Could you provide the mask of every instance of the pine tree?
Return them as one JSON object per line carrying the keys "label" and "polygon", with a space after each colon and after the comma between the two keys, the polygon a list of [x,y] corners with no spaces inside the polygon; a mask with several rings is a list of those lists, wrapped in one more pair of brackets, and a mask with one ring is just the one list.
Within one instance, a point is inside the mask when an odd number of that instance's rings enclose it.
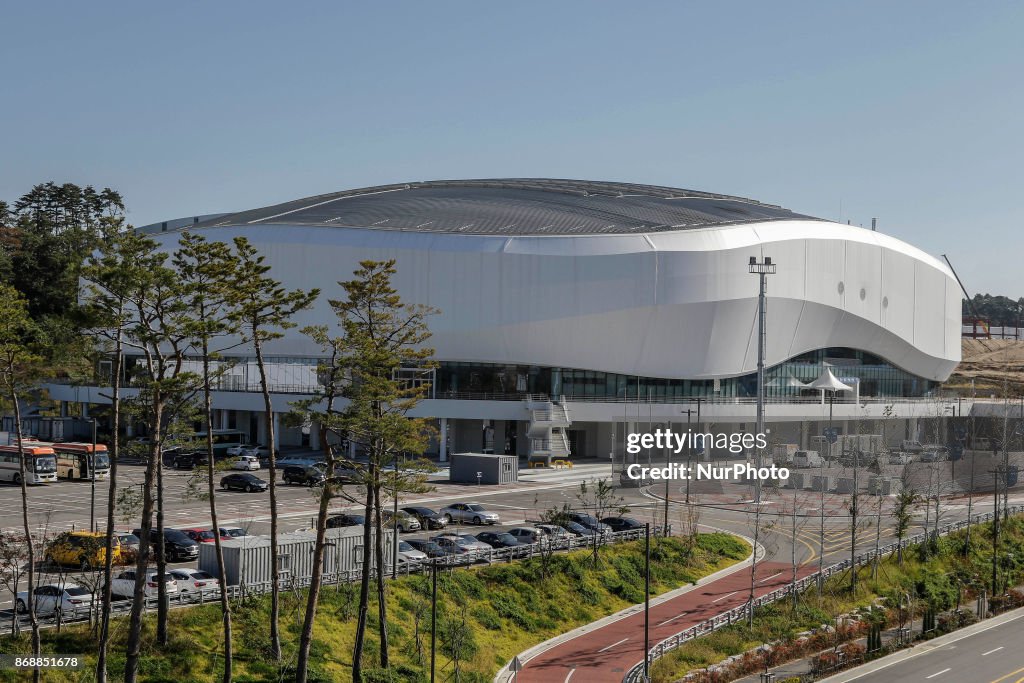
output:
{"label": "pine tree", "polygon": [[[282,330],[296,326],[290,319],[299,311],[309,308],[319,295],[319,290],[288,290],[268,275],[271,267],[265,263],[265,259],[244,237],[235,237],[234,244],[238,267],[231,284],[233,296],[230,302],[234,322],[238,324],[243,340],[252,345],[258,368],[264,405],[264,415],[267,426],[268,470],[271,523],[271,551],[273,557],[277,558],[278,542],[278,505],[276,489],[276,433],[273,408],[263,352],[266,342],[282,337]],[[280,626],[280,589],[275,568],[271,594],[270,643],[271,654],[276,661],[281,660]]]}

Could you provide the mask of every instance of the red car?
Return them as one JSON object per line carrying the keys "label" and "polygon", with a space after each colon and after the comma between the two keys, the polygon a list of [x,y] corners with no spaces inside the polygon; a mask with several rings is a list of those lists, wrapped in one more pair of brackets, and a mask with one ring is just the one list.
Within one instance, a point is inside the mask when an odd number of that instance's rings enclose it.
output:
{"label": "red car", "polygon": [[182,529],[181,531],[197,543],[213,543],[215,540],[215,536],[213,530],[205,529],[193,528],[191,529]]}

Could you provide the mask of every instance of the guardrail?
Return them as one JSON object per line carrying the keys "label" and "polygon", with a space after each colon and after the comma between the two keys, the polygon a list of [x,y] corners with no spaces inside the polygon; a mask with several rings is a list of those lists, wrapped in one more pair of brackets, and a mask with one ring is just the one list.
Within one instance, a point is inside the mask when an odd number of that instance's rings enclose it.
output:
{"label": "guardrail", "polygon": [[[694,639],[748,617],[748,610],[776,602],[795,591],[799,592],[851,566],[851,560],[847,559],[823,569],[764,595],[735,608],[686,629],[658,643],[648,651],[647,660],[649,667],[659,658]],[[923,532],[894,543],[879,548],[877,552],[873,549],[858,555],[853,560],[858,567],[873,561],[876,556],[881,557],[936,537],[943,536],[975,524],[984,523],[993,519],[993,512],[976,515],[969,519],[953,522],[939,527],[937,531]],[[623,678],[623,683],[640,683],[643,679],[644,662],[640,662],[628,671]],[[1018,514],[1024,511],[1024,505],[1007,507],[1009,514]]]}
{"label": "guardrail", "polygon": [[[399,562],[396,574],[404,576],[429,572],[435,564],[441,569],[451,570],[469,567],[481,562],[489,564],[540,557],[551,553],[592,548],[595,543],[594,536],[569,536],[554,538],[546,538],[539,543],[517,547],[472,551],[459,555],[434,558],[425,562]],[[48,628],[71,623],[86,621],[100,613],[100,602],[97,598],[92,604],[37,617],[41,625]],[[166,596],[172,608],[187,607],[219,601],[219,588],[203,592],[177,593]],[[229,599],[236,600],[271,592],[272,581],[226,586]],[[603,545],[643,539],[645,528],[603,533],[596,543]],[[357,569],[323,574],[322,581],[325,585],[356,582],[362,578],[362,570]],[[282,591],[306,588],[311,584],[311,576],[288,576],[278,578],[279,587]],[[112,614],[121,615],[131,610],[132,599],[111,601]],[[15,611],[11,617],[18,620],[20,631],[29,627],[28,617]],[[158,597],[145,597],[144,611],[158,608]],[[651,535],[661,533],[664,527],[651,525]],[[390,578],[393,572],[390,566],[384,570],[385,578]],[[10,631],[11,624],[0,624],[0,631]],[[371,573],[371,578],[376,576],[375,568]],[[671,534],[671,524],[667,530]]]}

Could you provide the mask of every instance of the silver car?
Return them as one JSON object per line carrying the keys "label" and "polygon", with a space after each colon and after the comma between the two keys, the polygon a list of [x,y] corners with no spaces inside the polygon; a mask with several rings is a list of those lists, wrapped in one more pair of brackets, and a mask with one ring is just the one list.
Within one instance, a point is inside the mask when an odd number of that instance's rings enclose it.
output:
{"label": "silver car", "polygon": [[500,523],[500,518],[497,513],[488,511],[481,505],[476,503],[455,503],[440,509],[439,514],[450,522],[455,522],[472,523],[477,525],[486,524],[496,524]]}
{"label": "silver car", "polygon": [[493,548],[488,544],[481,541],[471,534],[459,533],[446,533],[433,537],[432,541],[441,538],[449,538],[457,541],[462,546],[467,548],[472,551],[483,553],[490,552]]}
{"label": "silver car", "polygon": [[[88,610],[93,601],[91,593],[88,589],[73,583],[51,584],[39,586],[34,590],[35,600],[35,610],[37,614],[44,615],[53,614],[59,610],[62,614],[70,615],[80,611],[84,612]],[[27,591],[17,592],[16,601],[16,609],[18,613],[28,612],[29,595]]]}

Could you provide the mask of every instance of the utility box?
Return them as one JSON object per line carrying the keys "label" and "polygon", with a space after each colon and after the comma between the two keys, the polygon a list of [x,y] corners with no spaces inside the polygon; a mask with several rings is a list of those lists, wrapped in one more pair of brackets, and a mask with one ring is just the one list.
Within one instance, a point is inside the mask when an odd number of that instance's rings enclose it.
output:
{"label": "utility box", "polygon": [[855,479],[852,477],[838,477],[836,481],[836,493],[845,494],[853,493],[855,488]]}
{"label": "utility box", "polygon": [[868,488],[869,495],[887,496],[899,493],[900,489],[900,479],[886,476],[877,475],[870,477]]}
{"label": "utility box", "polygon": [[786,487],[797,490],[801,490],[809,487],[809,478],[806,474],[801,472],[791,471],[789,477],[786,481]]}
{"label": "utility box", "polygon": [[[224,557],[226,585],[252,586],[269,583],[274,575],[274,560],[269,536],[247,536],[221,542]],[[362,525],[326,530],[326,543],[323,572],[329,577],[336,577],[361,569],[363,549]],[[278,577],[282,580],[308,581],[312,574],[312,561],[316,536],[314,532],[301,531],[279,535],[277,565]],[[200,546],[198,569],[219,577],[215,545],[203,542]],[[392,529],[382,532],[385,570],[390,569],[394,543]],[[371,540],[371,567],[374,560]]]}
{"label": "utility box", "polygon": [[469,483],[485,485],[497,485],[514,483],[518,481],[518,456],[508,455],[469,453],[452,454],[449,471],[449,480],[454,483]]}
{"label": "utility box", "polygon": [[832,479],[834,478],[829,475],[813,475],[811,478],[811,490],[816,491],[822,491],[827,492],[832,490],[834,486]]}

